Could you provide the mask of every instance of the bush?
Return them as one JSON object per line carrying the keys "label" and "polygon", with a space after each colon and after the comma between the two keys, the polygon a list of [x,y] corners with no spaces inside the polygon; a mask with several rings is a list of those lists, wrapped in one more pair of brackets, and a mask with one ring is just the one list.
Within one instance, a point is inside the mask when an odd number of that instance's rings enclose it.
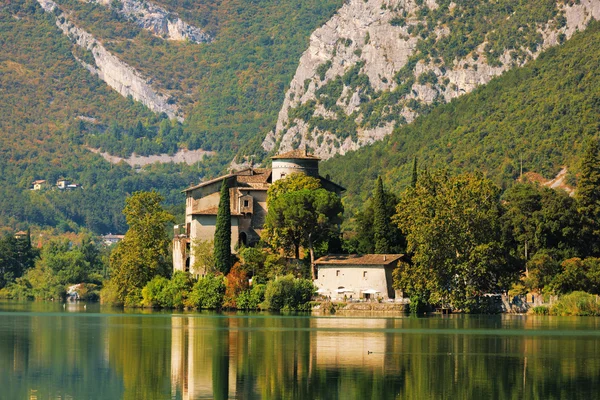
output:
{"label": "bush", "polygon": [[550,309],[546,306],[536,306],[531,309],[531,313],[535,315],[549,315],[549,313]]}
{"label": "bush", "polygon": [[147,307],[167,307],[171,306],[165,304],[169,302],[165,299],[166,290],[169,284],[169,280],[167,278],[160,276],[155,276],[142,290],[142,301],[141,305]]}
{"label": "bush", "polygon": [[251,289],[248,289],[240,293],[236,299],[236,305],[238,310],[256,310],[260,308],[260,304],[265,300],[265,295],[266,285],[262,284],[254,284]]}
{"label": "bush", "polygon": [[226,287],[225,280],[222,275],[215,275],[209,274],[204,277],[199,279],[194,285],[189,294],[188,298],[185,302],[185,305],[192,308],[201,309],[220,309],[223,305],[224,298]]}
{"label": "bush", "polygon": [[600,297],[584,292],[576,291],[564,296],[560,298],[558,302],[553,305],[550,310],[550,315],[567,316],[600,316]]}
{"label": "bush", "polygon": [[272,310],[308,310],[310,307],[310,302],[315,291],[315,287],[311,280],[295,278],[292,274],[267,283],[265,294],[264,308]]}

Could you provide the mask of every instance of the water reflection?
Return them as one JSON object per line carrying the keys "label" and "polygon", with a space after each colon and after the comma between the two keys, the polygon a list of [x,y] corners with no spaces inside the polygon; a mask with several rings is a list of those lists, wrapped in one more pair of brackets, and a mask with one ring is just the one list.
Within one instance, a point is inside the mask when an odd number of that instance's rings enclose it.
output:
{"label": "water reflection", "polygon": [[69,310],[58,308],[41,312],[14,310],[0,314],[0,399],[193,399],[212,398],[269,399],[460,398],[595,398],[600,379],[600,318],[499,317],[401,318],[331,318],[198,314],[108,314],[93,310]]}

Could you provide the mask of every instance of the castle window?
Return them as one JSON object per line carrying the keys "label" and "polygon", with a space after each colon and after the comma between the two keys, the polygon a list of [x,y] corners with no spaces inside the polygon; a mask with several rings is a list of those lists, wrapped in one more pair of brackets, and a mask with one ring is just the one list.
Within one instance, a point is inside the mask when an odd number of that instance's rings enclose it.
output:
{"label": "castle window", "polygon": [[249,207],[249,202],[248,200],[244,200],[243,206],[245,207]]}
{"label": "castle window", "polygon": [[336,270],[336,276],[340,276],[340,270]]}
{"label": "castle window", "polygon": [[364,271],[363,274],[363,278],[367,278],[367,271]]}
{"label": "castle window", "polygon": [[285,173],[281,173],[280,178],[283,178],[287,175]]}

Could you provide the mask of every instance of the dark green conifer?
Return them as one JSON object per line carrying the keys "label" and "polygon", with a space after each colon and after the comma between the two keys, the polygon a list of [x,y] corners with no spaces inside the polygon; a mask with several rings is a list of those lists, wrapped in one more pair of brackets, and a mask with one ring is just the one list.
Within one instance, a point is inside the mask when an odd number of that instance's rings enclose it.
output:
{"label": "dark green conifer", "polygon": [[388,221],[385,204],[385,198],[382,180],[381,177],[378,177],[374,191],[373,202],[374,215],[373,224],[375,246],[375,254],[385,254],[390,253],[390,246],[387,235],[388,227]]}
{"label": "dark green conifer", "polygon": [[596,139],[590,141],[582,159],[579,180],[577,186],[576,198],[577,202],[577,209],[582,219],[582,239],[590,255],[596,255],[600,254],[600,157],[598,143]]}
{"label": "dark green conifer", "polygon": [[415,155],[413,165],[412,178],[411,185],[414,189],[416,187],[418,174],[417,171],[417,158]]}
{"label": "dark green conifer", "polygon": [[215,269],[221,272],[225,275],[228,273],[231,265],[231,222],[230,201],[229,190],[225,179],[223,182],[220,193],[220,200],[217,214],[214,241],[214,249]]}

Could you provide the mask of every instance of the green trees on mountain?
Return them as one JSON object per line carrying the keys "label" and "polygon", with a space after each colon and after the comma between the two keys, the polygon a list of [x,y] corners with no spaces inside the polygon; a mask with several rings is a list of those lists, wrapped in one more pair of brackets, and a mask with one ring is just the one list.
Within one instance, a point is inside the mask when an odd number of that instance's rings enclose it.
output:
{"label": "green trees on mountain", "polygon": [[600,153],[598,145],[598,140],[595,138],[590,140],[582,158],[576,196],[577,204],[577,210],[581,216],[582,220],[582,234],[587,244],[587,254],[594,255],[600,255]]}
{"label": "green trees on mountain", "polygon": [[229,189],[226,178],[222,184],[220,192],[220,199],[216,219],[214,242],[214,255],[215,269],[225,275],[228,273],[231,266],[231,222],[230,199]]}

